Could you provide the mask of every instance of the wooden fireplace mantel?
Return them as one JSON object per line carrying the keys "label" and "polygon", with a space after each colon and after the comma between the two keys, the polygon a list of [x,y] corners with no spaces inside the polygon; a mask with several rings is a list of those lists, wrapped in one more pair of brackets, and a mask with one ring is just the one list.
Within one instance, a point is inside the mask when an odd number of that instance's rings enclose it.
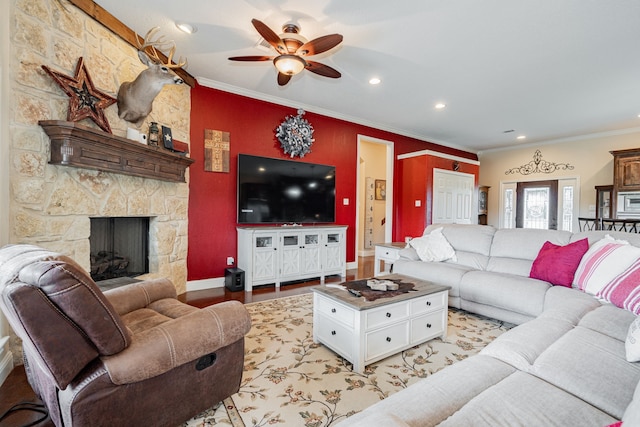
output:
{"label": "wooden fireplace mantel", "polygon": [[195,160],[165,150],[163,147],[153,147],[72,122],[57,120],[43,120],[38,123],[49,136],[51,143],[51,155],[50,164],[84,168],[168,181],[185,182],[185,171]]}

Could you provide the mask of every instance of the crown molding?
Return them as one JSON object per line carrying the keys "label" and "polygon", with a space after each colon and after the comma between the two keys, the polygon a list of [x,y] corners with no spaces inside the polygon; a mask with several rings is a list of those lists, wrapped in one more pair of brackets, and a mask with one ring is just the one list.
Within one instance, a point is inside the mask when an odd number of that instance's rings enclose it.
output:
{"label": "crown molding", "polygon": [[397,158],[399,160],[425,155],[429,155],[456,161],[474,165],[480,165],[480,161],[470,159],[448,154],[442,153],[432,150],[422,150],[420,151],[412,152],[398,155]]}
{"label": "crown molding", "polygon": [[478,155],[496,152],[516,150],[547,145],[551,145],[563,143],[579,141],[587,139],[591,139],[615,136],[636,133],[640,133],[640,127],[632,127],[634,128],[629,128],[609,131],[599,132],[555,139],[516,145],[507,147],[502,147],[478,151]]}
{"label": "crown molding", "polygon": [[251,98],[297,109],[301,108],[306,111],[341,120],[396,134],[407,137],[416,139],[427,143],[431,143],[463,151],[477,155],[477,152],[458,145],[420,135],[413,134],[394,128],[381,125],[364,119],[343,114],[338,112],[307,104],[296,102],[283,98],[266,94],[232,85],[227,84],[200,76],[196,76],[197,83],[208,88],[216,89],[235,94]]}

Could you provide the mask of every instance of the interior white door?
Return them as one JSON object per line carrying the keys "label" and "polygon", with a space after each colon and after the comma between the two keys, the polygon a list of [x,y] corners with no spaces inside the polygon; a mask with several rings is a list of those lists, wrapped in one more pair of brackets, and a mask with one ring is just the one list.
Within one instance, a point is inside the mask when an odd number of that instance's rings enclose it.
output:
{"label": "interior white door", "polygon": [[466,224],[477,223],[477,216],[472,216],[474,201],[475,175],[471,174],[438,169],[434,169],[432,223],[455,223]]}

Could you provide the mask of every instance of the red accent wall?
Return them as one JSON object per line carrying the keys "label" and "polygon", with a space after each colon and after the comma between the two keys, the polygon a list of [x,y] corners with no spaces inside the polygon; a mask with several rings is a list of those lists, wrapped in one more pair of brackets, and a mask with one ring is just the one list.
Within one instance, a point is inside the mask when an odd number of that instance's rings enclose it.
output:
{"label": "red accent wall", "polygon": [[[287,115],[296,115],[296,109],[225,92],[197,85],[191,92],[191,114],[190,157],[196,161],[189,169],[190,178],[188,248],[187,266],[188,270],[188,280],[197,280],[224,276],[227,255],[237,258],[236,225],[236,202],[237,154],[242,153],[277,158],[286,158],[275,136],[275,130]],[[336,224],[347,225],[347,262],[355,261],[356,187],[357,175],[357,134],[395,142],[395,155],[423,150],[433,150],[466,158],[478,160],[475,154],[308,112],[304,116],[313,125],[315,141],[309,153],[300,161],[336,165]],[[230,173],[204,172],[204,129],[225,131],[230,133]],[[394,189],[402,188],[402,178],[398,173],[398,160],[395,164]],[[398,215],[402,216],[403,212],[402,208],[396,209],[394,224],[398,223]],[[344,197],[351,201],[347,207],[342,204]],[[398,240],[397,225],[394,231],[394,240]],[[394,207],[398,198],[397,194],[394,198]]]}
{"label": "red accent wall", "polygon": [[[396,174],[404,185],[397,185],[398,190],[395,218],[400,219],[394,222],[395,231],[394,236],[394,241],[404,241],[404,237],[413,237],[422,235],[425,227],[432,223],[433,169],[453,170],[453,160],[430,155],[421,155],[396,161]],[[473,164],[460,162],[458,171],[475,175],[475,187],[477,191],[478,183],[479,166]],[[421,207],[414,206],[416,199],[421,201]]]}

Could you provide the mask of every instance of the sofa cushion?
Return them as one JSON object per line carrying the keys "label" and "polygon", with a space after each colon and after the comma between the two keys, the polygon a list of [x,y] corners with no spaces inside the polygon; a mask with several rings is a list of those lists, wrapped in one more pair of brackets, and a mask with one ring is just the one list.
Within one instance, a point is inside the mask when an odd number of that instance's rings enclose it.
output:
{"label": "sofa cushion", "polygon": [[630,426],[640,426],[640,381],[635,389],[632,401],[631,402],[626,409],[622,419],[623,425]]}
{"label": "sofa cushion", "polygon": [[535,259],[540,249],[546,241],[559,245],[565,245],[570,242],[571,232],[556,230],[526,229],[517,228],[519,229],[500,229],[495,232],[490,254],[491,257],[500,257],[524,259],[532,261]]}
{"label": "sofa cushion", "polygon": [[489,256],[493,237],[496,230],[493,226],[462,224],[434,224],[428,226],[424,232],[426,234],[437,228],[442,227],[442,232],[448,241],[456,251],[460,251],[471,252]]}
{"label": "sofa cushion", "polygon": [[[502,381],[515,371],[514,368],[496,359],[480,355],[477,355],[456,363],[394,394],[339,423],[339,427],[360,426],[363,419],[373,419],[377,416],[382,417],[388,413],[392,413],[411,426],[429,427],[438,425],[467,404],[488,388]],[[381,426],[386,424],[373,422],[370,426]]]}
{"label": "sofa cushion", "polygon": [[417,254],[422,261],[440,262],[452,259],[455,260],[455,252],[453,248],[449,243],[442,233],[442,226],[433,230],[428,234],[410,240],[409,245],[415,249]]}
{"label": "sofa cushion", "polygon": [[525,372],[529,371],[537,358],[552,344],[565,334],[574,328],[574,324],[570,322],[551,318],[546,318],[538,317],[506,332],[492,342],[479,353],[481,354],[491,356],[511,365],[520,370]]}
{"label": "sofa cushion", "polygon": [[556,386],[611,415],[617,419],[621,419],[626,408],[631,401],[635,387],[640,378],[640,364],[626,362],[624,342],[584,327],[577,326],[554,343],[537,359],[530,372]]}
{"label": "sofa cushion", "polygon": [[472,270],[472,268],[460,265],[448,263],[444,263],[413,261],[401,259],[394,262],[394,273],[419,278],[420,280],[431,281],[440,285],[450,286],[449,297],[460,297],[459,285],[462,278],[466,273]]}
{"label": "sofa cushion", "polygon": [[545,294],[550,286],[547,282],[510,274],[484,271],[470,271],[462,277],[460,284],[460,297],[464,300],[471,301],[517,312],[534,317],[539,315],[543,310]]}
{"label": "sofa cushion", "polygon": [[630,245],[626,241],[616,240],[608,235],[602,239],[594,243],[583,257],[575,273],[573,286],[593,295],[597,294],[601,289],[626,269],[636,260],[640,257],[640,248]]}
{"label": "sofa cushion", "polygon": [[569,322],[576,326],[584,316],[589,312],[601,306],[601,304],[597,299],[590,295],[570,288],[560,287],[552,287],[545,293],[545,298],[543,312],[539,317],[556,319]]}
{"label": "sofa cushion", "polygon": [[455,250],[457,259],[454,263],[483,270],[487,267],[492,240],[496,229],[491,226],[462,224],[437,224],[428,226],[424,232],[426,234],[437,228],[442,227],[442,232],[447,240]]}
{"label": "sofa cushion", "polygon": [[569,243],[571,233],[565,231],[551,230],[525,229],[499,229],[494,235],[487,270],[500,273],[508,273],[528,277],[532,266],[533,261],[537,256],[539,251],[546,241],[559,245],[565,245]]}
{"label": "sofa cushion", "polygon": [[616,419],[576,397],[566,393],[550,384],[535,377],[522,372],[516,372],[480,394],[461,409],[439,425],[439,427],[468,426],[480,427],[543,426],[560,426],[600,427],[613,423]]}
{"label": "sofa cushion", "polygon": [[636,317],[628,311],[619,309],[612,305],[605,303],[596,309],[586,314],[577,325],[586,328],[621,341],[625,341],[629,327]]}
{"label": "sofa cushion", "polygon": [[554,244],[548,241],[544,243],[533,263],[530,273],[531,278],[547,281],[554,285],[566,286],[571,288],[575,272],[583,256],[589,248],[588,240],[587,238],[562,246]]}

